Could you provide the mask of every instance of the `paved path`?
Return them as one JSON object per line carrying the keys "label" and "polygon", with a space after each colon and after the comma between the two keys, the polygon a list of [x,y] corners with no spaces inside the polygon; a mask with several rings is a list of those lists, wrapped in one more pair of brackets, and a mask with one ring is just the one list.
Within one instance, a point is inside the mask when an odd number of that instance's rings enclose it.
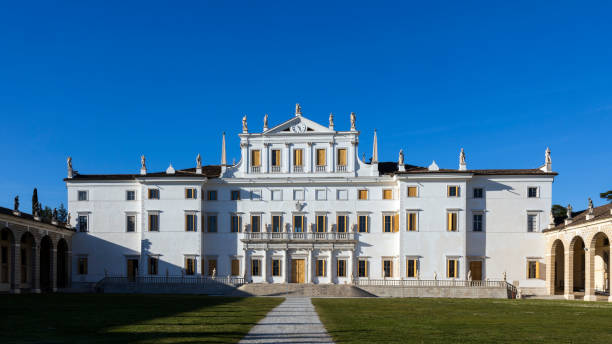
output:
{"label": "paved path", "polygon": [[284,302],[271,311],[255,326],[250,331],[240,342],[244,344],[259,343],[334,343],[328,334],[321,322],[311,302],[310,298],[286,298]]}

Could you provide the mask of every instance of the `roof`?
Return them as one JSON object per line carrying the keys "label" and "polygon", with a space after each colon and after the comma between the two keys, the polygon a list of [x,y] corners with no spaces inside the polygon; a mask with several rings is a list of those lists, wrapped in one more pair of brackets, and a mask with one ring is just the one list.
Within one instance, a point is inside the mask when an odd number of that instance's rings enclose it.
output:
{"label": "roof", "polygon": [[543,230],[543,232],[547,232],[560,230],[575,226],[581,225],[596,221],[608,219],[612,219],[612,203],[610,203],[605,205],[593,208],[593,213],[594,217],[589,220],[585,219],[588,214],[587,209],[577,212],[572,212],[572,222],[566,225],[564,221],[552,228]]}
{"label": "roof", "polygon": [[405,167],[405,171],[398,171],[398,166],[397,162],[379,162],[378,167],[380,174],[391,174],[404,175],[430,173],[466,173],[476,175],[542,175],[555,176],[559,174],[555,172],[545,172],[539,169],[472,169],[468,170],[446,169],[440,169],[436,171],[429,171],[427,167],[423,167],[406,164]]}
{"label": "roof", "polygon": [[200,177],[215,178],[220,176],[221,172],[221,165],[208,165],[202,167],[202,174],[196,174],[196,168],[191,168],[178,170],[173,174],[168,174],[165,172],[152,172],[145,175],[137,174],[81,174],[77,173],[71,178],[65,178],[64,181],[83,180],[134,180],[138,178],[148,177],[168,177],[172,178],[181,177]]}
{"label": "roof", "polygon": [[53,224],[49,221],[40,220],[35,220],[33,215],[31,214],[26,213],[22,212],[19,212],[19,215],[15,215],[14,210],[8,208],[0,207],[0,214],[6,215],[10,215],[10,216],[23,219],[37,223],[42,223],[56,227],[63,230],[74,231],[74,229],[69,228],[64,225],[63,223],[59,224]]}

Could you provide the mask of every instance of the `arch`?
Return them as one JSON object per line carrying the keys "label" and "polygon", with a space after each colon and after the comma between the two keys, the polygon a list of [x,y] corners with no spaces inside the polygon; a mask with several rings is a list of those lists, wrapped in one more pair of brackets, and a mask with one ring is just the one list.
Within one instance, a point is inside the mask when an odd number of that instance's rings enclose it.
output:
{"label": "arch", "polygon": [[20,280],[16,282],[21,285],[21,288],[34,288],[34,276],[35,256],[36,242],[34,236],[29,232],[24,232],[20,239],[20,250],[19,255],[20,259],[16,263],[16,264],[20,270]]}
{"label": "arch", "polygon": [[40,263],[39,267],[40,279],[40,286],[41,290],[46,291],[52,291],[52,283],[53,245],[51,238],[47,234],[40,240]]}
{"label": "arch", "polygon": [[14,248],[15,241],[15,237],[13,233],[9,228],[5,227],[0,230],[0,291],[10,291],[14,280],[14,266],[13,261],[15,246]]}
{"label": "arch", "polygon": [[57,275],[56,277],[57,283],[57,288],[67,288],[69,285],[69,275],[68,273],[70,268],[69,265],[70,259],[69,261],[68,252],[69,250],[67,241],[61,237],[57,244],[57,267],[56,271]]}
{"label": "arch", "polygon": [[590,287],[588,291],[590,295],[600,294],[601,295],[609,295],[610,289],[610,245],[609,238],[604,232],[597,232],[590,241],[588,250],[590,266],[587,286]]}
{"label": "arch", "polygon": [[551,275],[552,284],[550,292],[551,295],[558,294],[563,294],[565,282],[564,283],[565,275],[565,249],[562,240],[558,239],[553,242],[551,246],[552,277]]}
{"label": "arch", "polygon": [[569,247],[569,264],[568,268],[570,277],[568,285],[569,293],[580,292],[584,292],[585,286],[585,268],[586,270],[585,261],[585,242],[581,236],[575,236],[571,241]]}

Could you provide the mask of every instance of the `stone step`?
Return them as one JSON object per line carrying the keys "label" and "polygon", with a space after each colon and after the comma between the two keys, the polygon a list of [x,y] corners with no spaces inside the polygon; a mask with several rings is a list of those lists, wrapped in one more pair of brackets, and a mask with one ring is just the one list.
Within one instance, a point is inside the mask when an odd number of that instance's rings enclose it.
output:
{"label": "stone step", "polygon": [[373,295],[361,289],[351,285],[323,284],[278,284],[256,283],[253,283],[240,286],[236,292],[236,295],[269,296],[309,297],[372,297]]}

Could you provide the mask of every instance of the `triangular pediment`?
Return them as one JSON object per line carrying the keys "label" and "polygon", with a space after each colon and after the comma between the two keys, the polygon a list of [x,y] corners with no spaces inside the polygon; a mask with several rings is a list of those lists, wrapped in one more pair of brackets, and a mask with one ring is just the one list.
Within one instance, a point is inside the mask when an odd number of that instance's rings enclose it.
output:
{"label": "triangular pediment", "polygon": [[263,132],[264,135],[282,134],[321,133],[334,133],[335,131],[330,129],[302,116],[296,116],[282,123]]}

